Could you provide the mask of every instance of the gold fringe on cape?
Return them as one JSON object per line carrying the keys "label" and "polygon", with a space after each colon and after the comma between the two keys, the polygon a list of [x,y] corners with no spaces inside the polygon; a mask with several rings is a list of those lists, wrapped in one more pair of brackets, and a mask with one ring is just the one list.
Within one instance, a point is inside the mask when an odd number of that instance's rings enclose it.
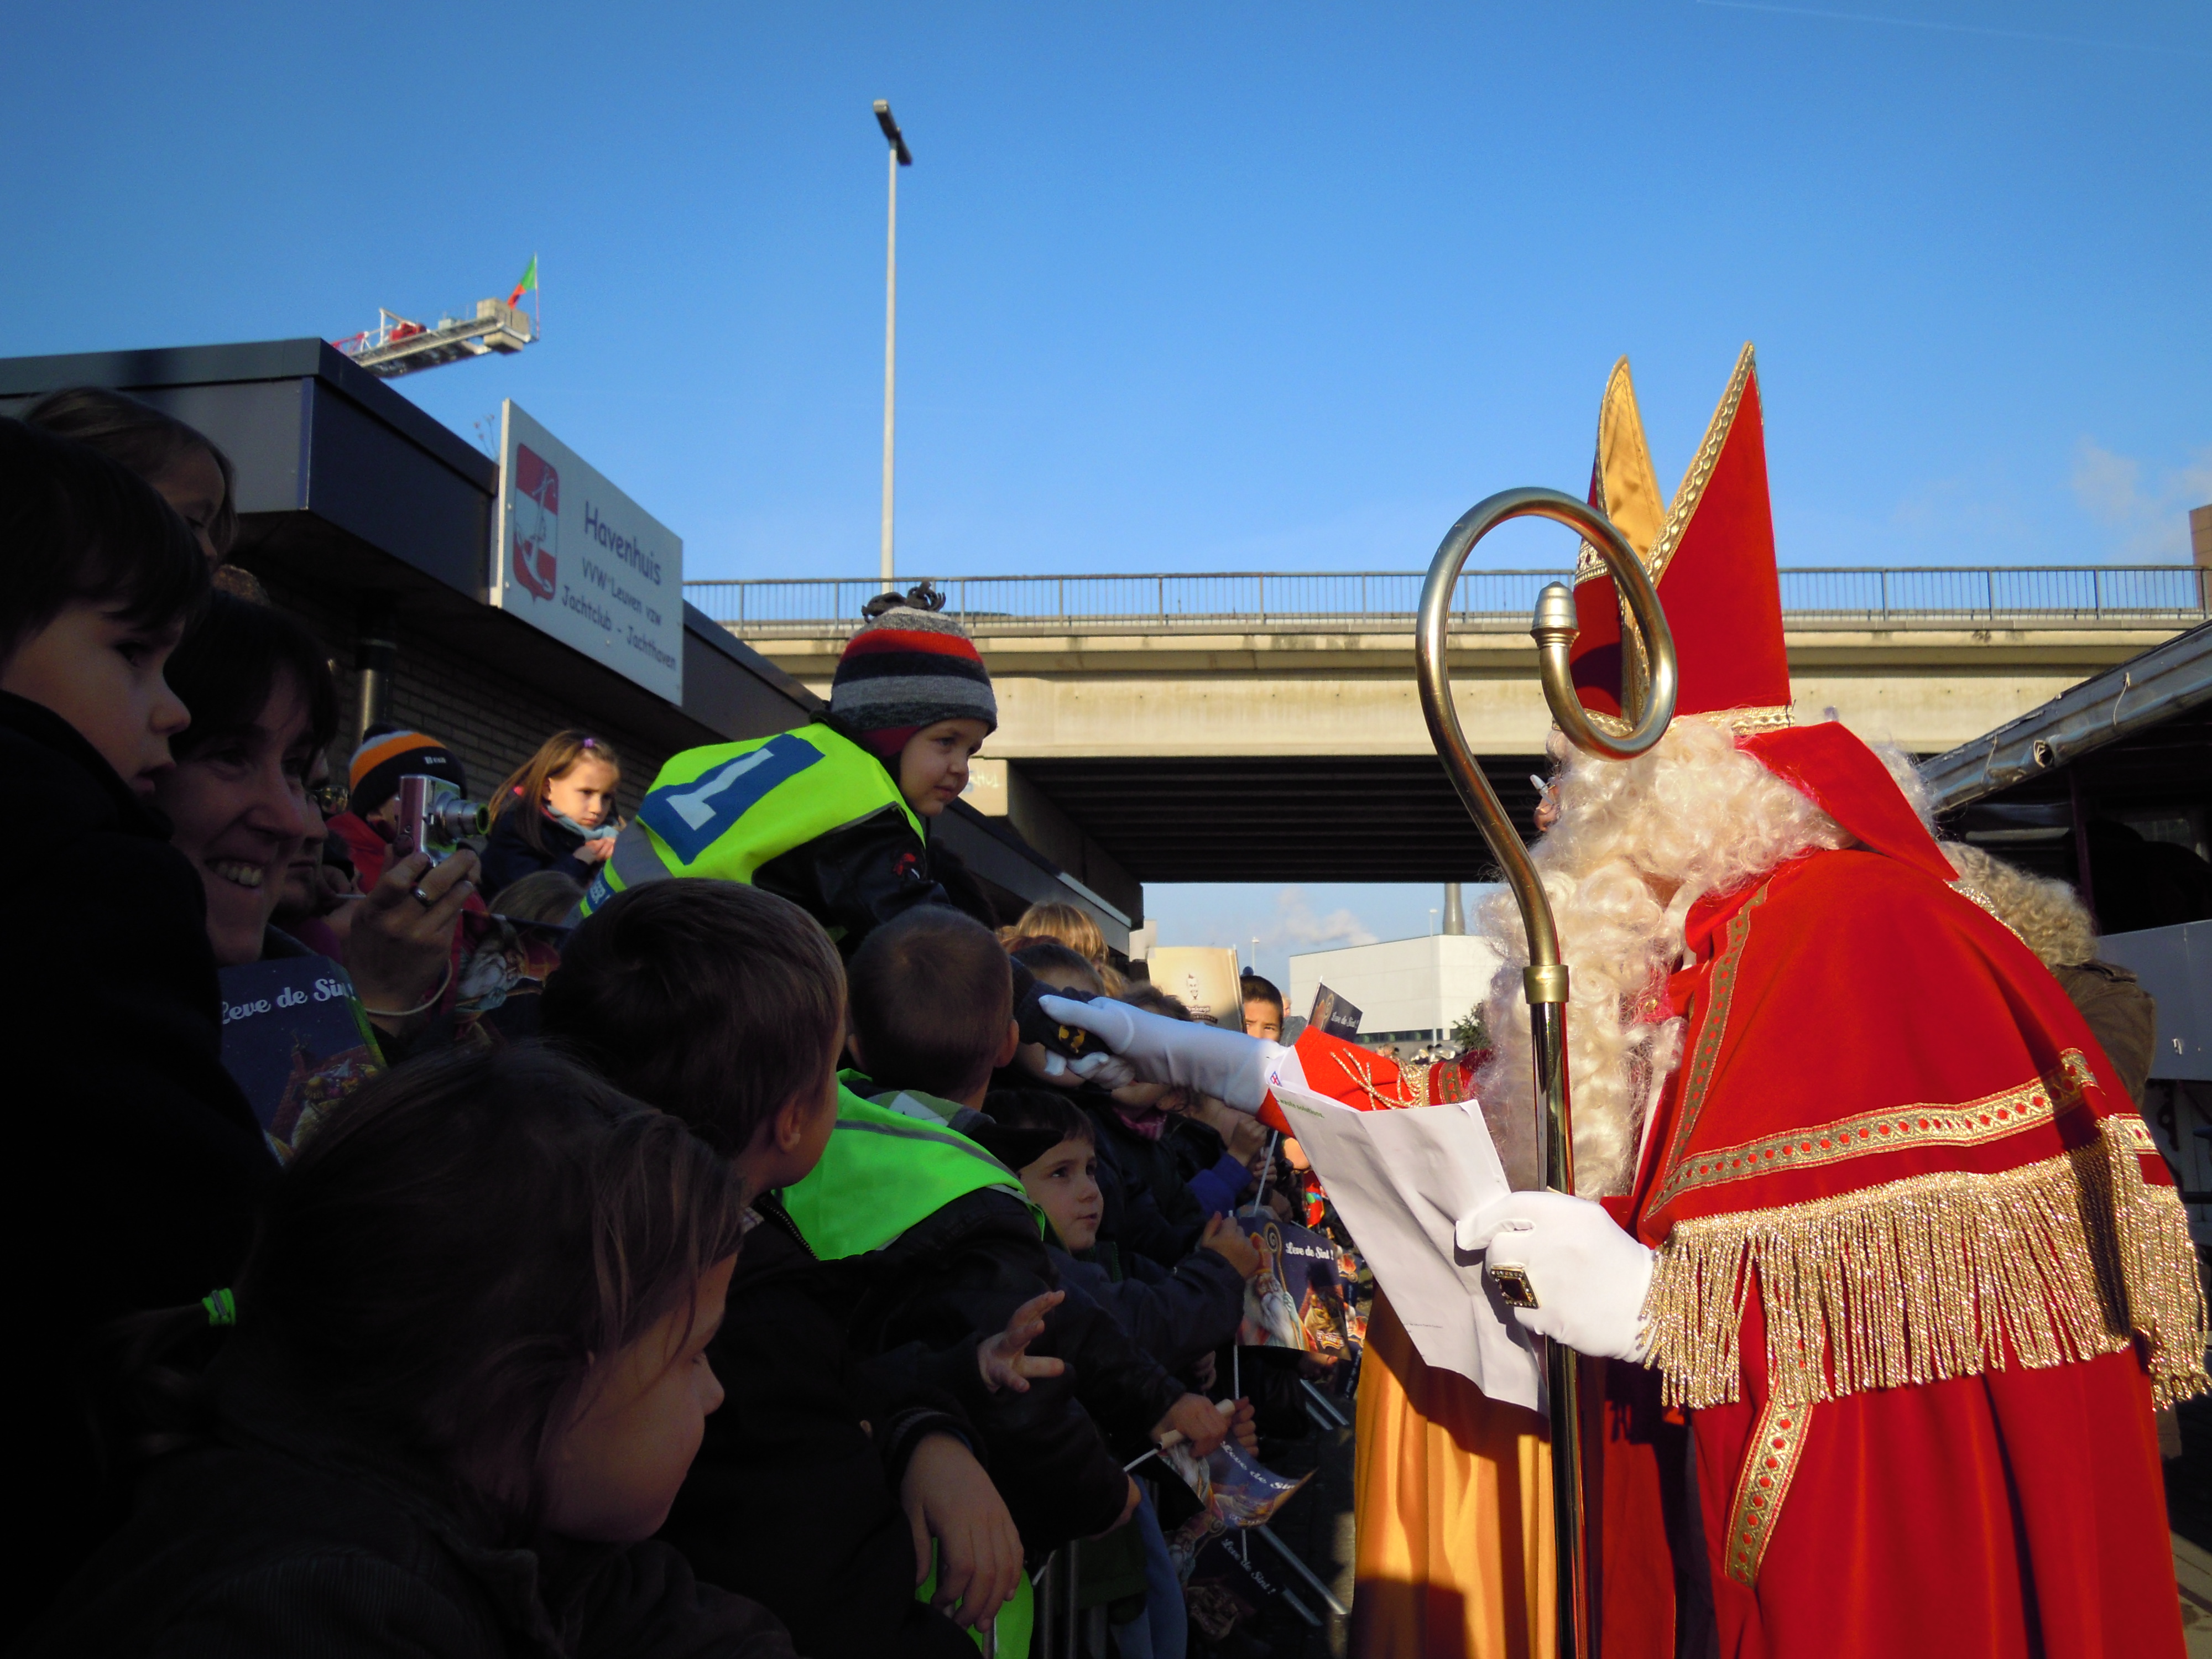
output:
{"label": "gold fringe on cape", "polygon": [[1660,1249],[1644,1311],[1651,1343],[1647,1362],[1662,1370],[1667,1403],[1696,1408],[1736,1401],[1740,1389],[1739,1327],[1755,1281],[1765,1316],[1770,1389],[1778,1401],[1806,1401],[1980,1373],[2014,1363],[2040,1368],[2125,1350],[2139,1337],[2160,1406],[2212,1389],[2205,1370],[2208,1316],[2185,1213],[2173,1188],[2146,1182],[2138,1159],[2154,1150],[2140,1118],[2105,1119],[2098,1141],[2002,1174],[1939,1172],[1795,1206],[1682,1220]]}

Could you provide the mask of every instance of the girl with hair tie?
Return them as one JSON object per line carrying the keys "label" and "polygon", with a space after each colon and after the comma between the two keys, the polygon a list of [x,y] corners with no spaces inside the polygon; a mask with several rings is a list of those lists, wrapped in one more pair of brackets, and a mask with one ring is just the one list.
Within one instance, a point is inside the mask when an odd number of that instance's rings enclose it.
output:
{"label": "girl with hair tie", "polygon": [[492,823],[483,860],[486,898],[526,876],[550,869],[586,886],[612,848],[614,837],[623,827],[615,805],[622,774],[619,757],[605,739],[571,728],[546,739],[533,757],[506,780],[489,803]]}

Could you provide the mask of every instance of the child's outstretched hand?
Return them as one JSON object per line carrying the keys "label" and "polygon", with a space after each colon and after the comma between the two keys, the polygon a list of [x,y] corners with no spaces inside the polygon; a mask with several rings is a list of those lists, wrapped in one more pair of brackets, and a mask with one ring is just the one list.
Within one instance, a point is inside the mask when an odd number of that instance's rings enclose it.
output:
{"label": "child's outstretched hand", "polygon": [[1018,1307],[1010,1317],[1006,1329],[980,1343],[977,1351],[978,1364],[985,1386],[994,1393],[1005,1389],[1018,1393],[1029,1391],[1030,1379],[1058,1376],[1065,1372],[1065,1362],[1056,1358],[1028,1356],[1026,1349],[1045,1329],[1044,1315],[1064,1300],[1065,1291],[1054,1291],[1042,1294]]}
{"label": "child's outstretched hand", "polygon": [[1258,1450],[1258,1437],[1255,1423],[1255,1408],[1249,1398],[1241,1398],[1235,1401],[1235,1409],[1229,1419],[1230,1436],[1246,1454],[1256,1457]]}
{"label": "child's outstretched hand", "polygon": [[926,1436],[913,1452],[901,1484],[901,1501],[912,1530],[918,1585],[928,1577],[934,1539],[938,1577],[930,1603],[965,1629],[986,1623],[1015,1592],[1024,1567],[1020,1535],[998,1490],[968,1448],[953,1435],[937,1433]]}
{"label": "child's outstretched hand", "polygon": [[1183,1395],[1152,1431],[1152,1438],[1163,1445],[1188,1442],[1194,1455],[1202,1459],[1220,1447],[1228,1434],[1228,1425],[1220,1407],[1200,1395],[1191,1393]]}
{"label": "child's outstretched hand", "polygon": [[1229,1263],[1243,1278],[1249,1279],[1257,1273],[1262,1262],[1259,1251],[1233,1217],[1218,1213],[1210,1218],[1199,1241],[1199,1248],[1213,1251]]}

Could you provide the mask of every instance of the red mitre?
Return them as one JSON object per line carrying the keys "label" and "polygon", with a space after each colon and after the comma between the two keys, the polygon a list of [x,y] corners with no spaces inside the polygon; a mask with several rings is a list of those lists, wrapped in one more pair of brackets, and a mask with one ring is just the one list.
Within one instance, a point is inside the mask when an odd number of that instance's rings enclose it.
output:
{"label": "red mitre", "polygon": [[[1663,514],[1625,356],[1613,370],[1601,407],[1589,502],[1614,520],[1651,574],[1673,631],[1680,665],[1677,715],[1734,715],[1729,723],[1741,731],[1788,726],[1790,696],[1764,452],[1762,417],[1753,346],[1747,343],[1686,476]],[[1574,680],[1584,708],[1602,715],[1622,716],[1624,689],[1639,697],[1644,675],[1639,648],[1623,645],[1623,608],[1612,578],[1587,544],[1577,569],[1576,595],[1580,634],[1571,653]]]}
{"label": "red mitre", "polygon": [[[1863,845],[1951,883],[1955,873],[1880,759],[1839,723],[1792,726],[1755,361],[1748,343],[1671,508],[1663,514],[1625,357],[1615,365],[1602,402],[1589,501],[1613,520],[1651,573],[1676,643],[1680,680],[1676,716],[1715,719],[1736,732],[1738,745],[1811,799]],[[1634,646],[1623,653],[1623,606],[1606,568],[1585,544],[1576,580],[1579,635],[1571,655],[1576,684],[1583,706],[1596,714],[1620,716],[1625,667],[1630,686],[1641,687],[1642,666]]]}

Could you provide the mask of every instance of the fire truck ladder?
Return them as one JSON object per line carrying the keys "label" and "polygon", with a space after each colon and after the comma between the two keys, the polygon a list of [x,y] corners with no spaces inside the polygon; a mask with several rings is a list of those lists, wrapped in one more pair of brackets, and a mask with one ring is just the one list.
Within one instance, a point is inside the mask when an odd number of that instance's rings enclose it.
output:
{"label": "fire truck ladder", "polygon": [[537,323],[530,313],[496,298],[477,301],[473,318],[441,317],[435,325],[422,325],[380,307],[378,327],[332,343],[351,360],[380,376],[394,377],[489,353],[514,354],[538,338]]}

